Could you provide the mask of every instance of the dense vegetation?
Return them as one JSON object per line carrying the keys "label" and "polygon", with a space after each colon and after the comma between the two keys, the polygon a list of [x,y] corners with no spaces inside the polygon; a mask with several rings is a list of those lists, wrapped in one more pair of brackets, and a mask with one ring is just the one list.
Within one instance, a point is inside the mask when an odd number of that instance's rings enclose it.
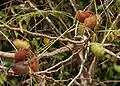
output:
{"label": "dense vegetation", "polygon": [[12,0],[6,1],[8,0],[2,0],[0,3],[0,63],[0,86],[4,85],[7,86],[115,86],[119,84],[120,80],[120,60],[119,62],[120,56],[120,29],[119,31],[120,25],[120,0]]}

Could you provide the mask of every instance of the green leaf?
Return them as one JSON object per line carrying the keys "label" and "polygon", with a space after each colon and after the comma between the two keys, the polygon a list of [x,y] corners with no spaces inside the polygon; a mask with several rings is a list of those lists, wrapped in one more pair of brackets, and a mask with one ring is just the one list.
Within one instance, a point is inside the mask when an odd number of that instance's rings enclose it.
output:
{"label": "green leaf", "polygon": [[34,86],[38,86],[38,84],[34,84]]}
{"label": "green leaf", "polygon": [[91,41],[94,42],[98,41],[98,38],[96,34],[94,33],[92,36]]}
{"label": "green leaf", "polygon": [[32,42],[31,40],[32,45],[36,46],[37,48],[38,46],[39,45],[37,40],[34,38],[33,38]]}
{"label": "green leaf", "polygon": [[78,35],[79,35],[83,36],[84,34],[84,26],[81,24],[79,24],[78,27]]}
{"label": "green leaf", "polygon": [[31,18],[32,17],[27,17],[24,19],[26,23],[26,25],[28,25]]}
{"label": "green leaf", "polygon": [[0,76],[0,84],[4,84],[4,81],[6,81],[6,76],[3,72]]}
{"label": "green leaf", "polygon": [[55,58],[59,60],[62,60],[65,56],[60,54],[59,55],[55,55]]}
{"label": "green leaf", "polygon": [[12,14],[16,14],[15,11],[14,7],[11,7],[11,10]]}
{"label": "green leaf", "polygon": [[5,14],[1,11],[0,12],[0,18],[3,18]]}
{"label": "green leaf", "polygon": [[106,68],[108,66],[106,64],[102,64],[102,69]]}
{"label": "green leaf", "polygon": [[67,77],[70,73],[68,72],[64,72],[64,73]]}
{"label": "green leaf", "polygon": [[42,5],[44,1],[42,0],[39,1]]}
{"label": "green leaf", "polygon": [[4,73],[1,75],[1,79],[4,81],[6,81],[6,75]]}
{"label": "green leaf", "polygon": [[0,76],[0,84],[1,86],[4,82]]}
{"label": "green leaf", "polygon": [[5,64],[4,62],[4,66],[8,68],[11,68],[12,66],[11,62],[6,62]]}
{"label": "green leaf", "polygon": [[12,65],[13,61],[10,59],[6,59],[3,61],[3,65],[8,68],[12,67]]}
{"label": "green leaf", "polygon": [[15,37],[18,38],[19,33],[15,31],[14,30]]}
{"label": "green leaf", "polygon": [[48,63],[49,62],[44,61],[40,63],[40,67],[41,67]]}
{"label": "green leaf", "polygon": [[115,36],[114,35],[113,33],[110,33],[107,38],[109,42],[110,40],[110,42],[114,41]]}
{"label": "green leaf", "polygon": [[120,65],[118,65],[114,64],[114,68],[119,74],[120,72]]}

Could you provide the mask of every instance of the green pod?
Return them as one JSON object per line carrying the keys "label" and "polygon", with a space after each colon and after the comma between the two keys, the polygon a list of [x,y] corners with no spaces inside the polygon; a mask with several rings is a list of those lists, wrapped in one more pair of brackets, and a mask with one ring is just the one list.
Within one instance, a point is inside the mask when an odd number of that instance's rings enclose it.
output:
{"label": "green pod", "polygon": [[83,36],[84,35],[84,31],[85,29],[83,25],[81,24],[79,24],[78,27],[78,35]]}
{"label": "green pod", "polygon": [[105,50],[103,46],[101,45],[103,44],[97,43],[93,43],[91,46],[91,50],[94,55],[100,57],[104,56]]}

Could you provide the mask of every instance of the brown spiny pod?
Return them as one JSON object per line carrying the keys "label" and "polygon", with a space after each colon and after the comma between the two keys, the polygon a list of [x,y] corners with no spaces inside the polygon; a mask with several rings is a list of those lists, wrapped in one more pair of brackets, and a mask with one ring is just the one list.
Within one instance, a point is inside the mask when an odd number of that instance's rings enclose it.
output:
{"label": "brown spiny pod", "polygon": [[29,57],[30,53],[28,49],[21,49],[15,52],[15,56],[14,57],[16,61],[20,61],[24,60]]}
{"label": "brown spiny pod", "polygon": [[94,15],[93,15],[89,17],[84,20],[84,25],[89,28],[93,28],[97,25],[97,21],[98,23],[102,20],[101,19],[100,15],[96,14]]}
{"label": "brown spiny pod", "polygon": [[78,12],[76,17],[77,19],[78,20],[80,21],[78,22],[84,23],[84,20],[90,16],[95,14],[91,11],[87,11],[85,12]]}
{"label": "brown spiny pod", "polygon": [[17,62],[19,63],[14,63],[12,67],[12,69],[16,75],[25,75],[29,73],[29,69],[28,65],[23,62]]}
{"label": "brown spiny pod", "polygon": [[39,70],[39,63],[37,59],[33,59],[32,61],[31,59],[30,66],[31,70],[35,72]]}

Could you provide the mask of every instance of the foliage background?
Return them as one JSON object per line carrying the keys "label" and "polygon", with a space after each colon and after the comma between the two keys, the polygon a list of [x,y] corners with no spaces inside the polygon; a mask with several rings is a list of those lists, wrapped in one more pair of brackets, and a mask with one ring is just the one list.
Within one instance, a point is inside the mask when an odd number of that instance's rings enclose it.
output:
{"label": "foliage background", "polygon": [[[21,33],[20,31],[16,31],[8,30],[5,28],[0,28],[1,33],[0,36],[0,51],[13,53],[16,50],[11,45],[8,40],[23,39],[29,41],[29,42],[31,46],[31,50],[36,56],[42,53],[48,53],[65,46],[71,44],[73,44],[69,41],[61,41],[60,38],[67,38],[75,41],[79,41],[81,40],[76,40],[76,36],[83,34],[85,36],[90,36],[90,39],[87,40],[91,43],[96,42],[101,43],[105,37],[107,33],[108,33],[107,37],[103,44],[105,45],[106,44],[105,48],[109,50],[109,52],[106,52],[104,56],[102,57],[98,57],[97,64],[95,64],[94,69],[92,72],[94,77],[91,77],[93,82],[92,83],[88,83],[85,85],[83,83],[83,86],[95,86],[93,85],[104,86],[117,86],[118,83],[119,85],[120,73],[120,63],[119,58],[116,57],[120,55],[120,39],[119,26],[120,19],[119,15],[120,7],[120,0],[14,0],[6,1],[8,0],[4,0],[0,1],[0,24],[3,25],[7,25],[14,28],[21,28]],[[39,56],[39,64],[40,66],[39,71],[43,71],[55,65],[60,62],[61,62],[62,64],[52,69],[48,72],[35,75],[34,74],[30,74],[23,76],[8,76],[6,73],[6,69],[4,72],[0,71],[0,84],[2,85],[19,86],[23,85],[34,86],[42,85],[40,86],[67,86],[77,75],[82,64],[80,63],[82,63],[77,55],[75,56],[67,62],[63,63],[62,63],[62,62],[71,57],[70,56],[79,49],[77,48],[74,49],[66,51],[68,52],[59,53],[55,55],[41,58]],[[95,13],[101,14],[102,19],[102,23],[101,26],[99,26],[97,30],[93,30],[93,29],[87,31],[91,34],[89,35],[86,33],[88,32],[82,33],[81,28],[85,27],[76,20],[76,14],[78,10],[85,11],[90,10]],[[87,71],[88,73],[88,69],[94,60],[94,56],[90,50],[87,55],[87,59],[84,65],[86,69],[87,70],[82,71],[83,76]],[[1,58],[1,65],[7,68],[7,71],[12,65],[12,60],[10,59],[5,58]],[[81,78],[81,77],[78,78],[74,81],[73,86],[80,85],[82,85],[82,80],[86,79],[86,80],[91,78],[88,77],[89,76],[91,75],[87,75],[87,78],[85,77]],[[84,45],[78,47],[82,47],[83,55],[84,55],[86,51],[89,46]],[[25,32],[28,31],[36,33],[45,34],[42,36],[36,35],[29,33]],[[76,34],[76,28],[78,28],[78,30],[77,35]],[[57,38],[52,38],[52,37],[56,37]],[[118,15],[118,20],[117,18]],[[116,21],[115,23],[113,22]],[[8,39],[5,38],[7,37]]]}

